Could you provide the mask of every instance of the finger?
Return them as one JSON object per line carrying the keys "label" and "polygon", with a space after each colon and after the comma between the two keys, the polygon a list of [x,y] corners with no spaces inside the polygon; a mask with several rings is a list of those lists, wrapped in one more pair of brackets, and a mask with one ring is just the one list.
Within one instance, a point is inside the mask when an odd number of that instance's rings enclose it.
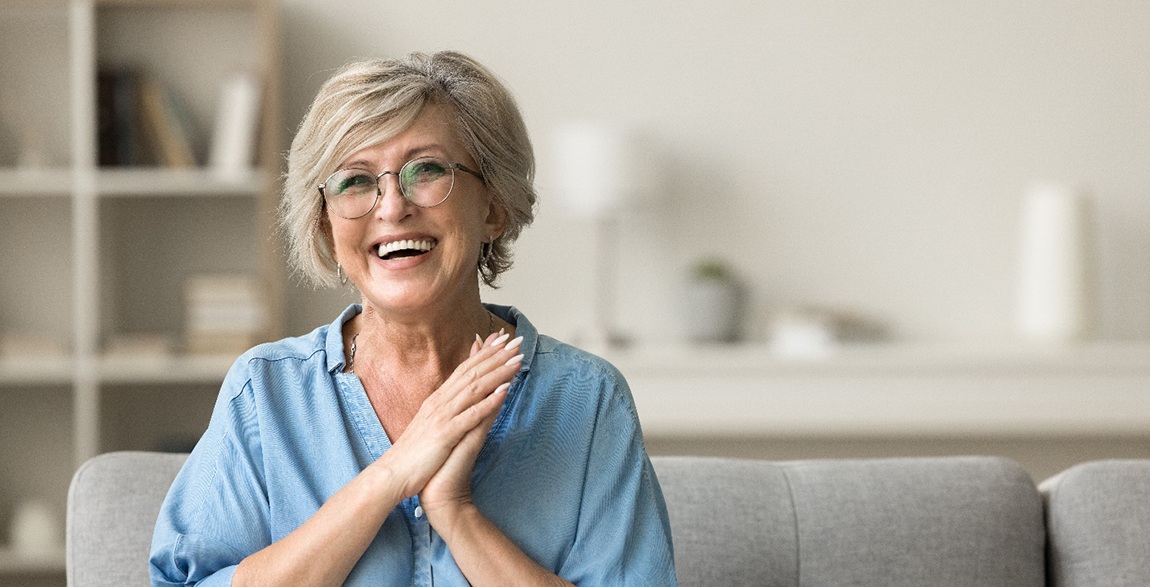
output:
{"label": "finger", "polygon": [[510,338],[510,334],[505,332],[501,329],[500,331],[491,333],[484,344],[495,347],[500,347]]}
{"label": "finger", "polygon": [[443,409],[448,412],[447,417],[453,416],[493,390],[499,384],[510,380],[518,370],[523,358],[522,354],[514,355],[518,350],[524,337],[519,337],[508,342],[484,346],[460,364],[448,379],[430,396],[425,404],[430,412]]}
{"label": "finger", "polygon": [[462,377],[466,380],[473,380],[477,378],[469,372],[474,371],[476,375],[481,375],[493,368],[495,362],[485,366],[482,362],[503,352],[504,359],[510,358],[518,348],[523,340],[522,335],[510,341],[506,341],[509,335],[505,334],[493,339],[489,338],[480,349],[471,353],[468,358],[458,365],[444,385],[450,383],[453,379]]}
{"label": "finger", "polygon": [[442,392],[438,398],[443,406],[457,405],[456,412],[490,394],[502,383],[510,382],[521,366],[524,357],[520,354],[506,359],[502,356],[497,355],[488,359],[469,370],[460,377],[441,388]]}
{"label": "finger", "polygon": [[462,412],[455,420],[455,424],[467,431],[462,436],[472,433],[483,424],[481,434],[485,436],[487,431],[493,423],[498,414],[499,410],[507,396],[510,383],[505,383],[500,385],[491,393]]}
{"label": "finger", "polygon": [[450,418],[461,413],[490,395],[501,385],[508,384],[520,368],[523,357],[521,354],[505,360],[500,356],[492,357],[497,363],[493,365],[489,362],[481,367],[487,367],[491,370],[481,374],[478,369],[468,373],[474,373],[474,378],[465,382],[454,382],[463,386],[453,390],[444,390],[440,403],[436,408],[441,410],[444,417]]}

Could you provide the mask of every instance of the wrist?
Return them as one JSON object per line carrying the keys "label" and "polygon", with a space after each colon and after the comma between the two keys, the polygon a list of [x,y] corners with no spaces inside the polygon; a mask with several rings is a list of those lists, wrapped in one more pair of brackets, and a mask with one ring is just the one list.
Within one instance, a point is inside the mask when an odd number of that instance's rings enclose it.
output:
{"label": "wrist", "polygon": [[385,452],[384,457],[371,464],[365,471],[369,476],[370,483],[373,493],[390,497],[397,503],[415,494],[414,490],[409,490],[406,486],[406,477],[397,471],[388,460]]}
{"label": "wrist", "polygon": [[459,535],[467,534],[467,527],[473,527],[482,517],[481,513],[471,500],[467,499],[454,499],[441,502],[428,503],[421,500],[421,504],[428,517],[429,523],[448,545],[452,544]]}

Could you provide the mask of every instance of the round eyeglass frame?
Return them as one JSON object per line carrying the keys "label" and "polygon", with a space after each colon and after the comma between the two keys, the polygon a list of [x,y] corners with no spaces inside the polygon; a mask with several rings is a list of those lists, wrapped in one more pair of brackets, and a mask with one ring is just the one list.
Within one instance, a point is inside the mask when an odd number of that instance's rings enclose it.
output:
{"label": "round eyeglass frame", "polygon": [[356,216],[345,216],[327,203],[327,197],[325,191],[326,186],[336,174],[350,170],[359,170],[372,174],[371,170],[355,167],[338,169],[316,186],[326,207],[330,208],[333,213],[342,218],[352,220],[366,216],[374,210],[382,197],[382,189],[379,183],[380,179],[387,175],[394,175],[399,179],[408,167],[419,162],[428,161],[437,161],[443,164],[444,169],[451,169],[451,185],[442,199],[433,204],[423,205],[415,202],[404,187],[402,181],[397,181],[400,192],[409,203],[421,208],[432,208],[441,204],[454,192],[455,170],[464,171],[484,181],[482,174],[458,162],[449,162],[438,157],[430,156],[423,156],[411,160],[404,164],[399,171],[385,171],[375,175],[376,185],[376,196],[371,205],[365,212]]}

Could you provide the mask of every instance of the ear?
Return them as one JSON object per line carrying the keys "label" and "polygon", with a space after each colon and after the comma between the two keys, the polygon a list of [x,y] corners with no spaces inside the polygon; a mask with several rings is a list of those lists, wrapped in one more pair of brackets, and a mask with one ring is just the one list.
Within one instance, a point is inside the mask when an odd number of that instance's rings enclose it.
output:
{"label": "ear", "polygon": [[489,196],[488,201],[488,208],[487,215],[484,222],[484,227],[487,235],[489,235],[492,241],[499,237],[503,232],[507,223],[508,213],[501,203],[494,196]]}
{"label": "ear", "polygon": [[339,261],[335,253],[335,249],[333,229],[330,220],[325,212],[320,214],[316,221],[316,228],[311,238],[315,241],[317,240],[323,243],[320,249],[325,248],[330,251],[333,260],[338,263]]}
{"label": "ear", "polygon": [[317,219],[317,230],[319,234],[319,237],[325,239],[329,247],[334,251],[334,239],[333,228],[329,219],[326,213],[321,213]]}

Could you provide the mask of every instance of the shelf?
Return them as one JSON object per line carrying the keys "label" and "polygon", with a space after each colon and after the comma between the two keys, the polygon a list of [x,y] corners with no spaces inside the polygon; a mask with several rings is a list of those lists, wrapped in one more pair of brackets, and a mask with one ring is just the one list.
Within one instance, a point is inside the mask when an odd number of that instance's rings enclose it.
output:
{"label": "shelf", "polygon": [[221,176],[210,170],[202,168],[190,169],[149,168],[114,169],[99,169],[96,178],[96,192],[103,197],[145,197],[190,196],[253,197],[265,192],[270,184],[270,179],[267,173],[255,170],[236,176]]}
{"label": "shelf", "polygon": [[[105,197],[200,196],[223,196],[254,197],[265,191],[270,184],[268,176],[264,171],[254,170],[235,176],[221,176],[206,168],[186,169],[154,168],[100,169],[96,175],[96,192]],[[0,195],[11,197],[69,197],[74,188],[72,172],[67,169],[25,169],[8,168],[0,170]]]}
{"label": "shelf", "polygon": [[63,548],[49,552],[41,553],[20,553],[7,548],[0,548],[0,573],[7,574],[52,573],[60,573],[65,571],[65,553]]}
{"label": "shelf", "polygon": [[713,374],[732,376],[923,375],[1066,374],[1107,374],[1124,373],[1150,375],[1150,341],[1101,341],[1059,346],[1033,346],[1006,343],[981,345],[935,344],[900,344],[846,345],[822,355],[799,358],[780,357],[767,345],[722,345],[643,347],[605,352],[604,356],[629,376],[658,374],[697,375]]}
{"label": "shelf", "polygon": [[[100,383],[119,384],[204,384],[219,385],[236,359],[234,355],[214,356],[175,356],[167,357],[145,356],[109,356],[101,358],[98,363],[97,378]],[[71,385],[75,379],[73,359],[67,357],[45,358],[0,357],[0,386]]]}
{"label": "shelf", "polygon": [[646,435],[667,438],[725,438],[942,437],[951,438],[1024,437],[1061,438],[1079,436],[1150,437],[1150,342],[1084,344],[1073,348],[865,347],[846,349],[821,360],[796,361],[773,358],[764,347],[673,349],[660,353],[640,349],[620,354],[613,361],[628,378]]}
{"label": "shelf", "polygon": [[[274,219],[282,167],[279,5],[271,0],[0,0],[0,79],[4,79],[0,112],[6,142],[0,154],[0,247],[8,253],[0,261],[0,465],[5,501],[35,496],[63,504],[74,467],[109,448],[146,448],[199,437],[206,425],[219,387],[236,357],[103,354],[104,344],[118,335],[163,332],[180,340],[185,326],[184,284],[190,275],[242,273],[259,277],[270,330],[278,332],[282,318],[282,265]],[[177,168],[152,165],[117,167],[99,166],[101,134],[108,145],[108,100],[101,100],[99,72],[128,67],[158,81],[177,102],[198,167]],[[234,71],[248,71],[261,80],[258,129],[249,169],[227,175],[208,166],[224,80]],[[0,545],[0,585],[21,583],[23,575],[64,575],[64,554],[22,555]],[[127,123],[142,102],[121,93],[118,135],[137,134],[146,150],[157,143],[151,129]],[[169,161],[151,152],[139,161]],[[178,414],[176,421],[155,414]]]}
{"label": "shelf", "polygon": [[197,8],[202,9],[206,7],[235,8],[249,8],[254,4],[253,0],[95,0],[96,5],[100,7],[114,7],[119,6],[123,7],[142,8],[154,7],[167,9],[174,8]]}
{"label": "shelf", "polygon": [[41,197],[64,198],[69,197],[73,188],[71,172],[65,168],[24,169],[18,168],[5,168],[0,170],[0,195],[8,197]]}
{"label": "shelf", "polygon": [[71,384],[73,379],[73,363],[70,357],[55,357],[41,358],[0,356],[0,385],[36,385]]}
{"label": "shelf", "polygon": [[220,385],[236,357],[232,355],[206,356],[190,356],[175,355],[171,356],[106,356],[100,359],[98,370],[100,381],[106,383],[133,384],[151,384],[155,383],[170,384],[184,383]]}

